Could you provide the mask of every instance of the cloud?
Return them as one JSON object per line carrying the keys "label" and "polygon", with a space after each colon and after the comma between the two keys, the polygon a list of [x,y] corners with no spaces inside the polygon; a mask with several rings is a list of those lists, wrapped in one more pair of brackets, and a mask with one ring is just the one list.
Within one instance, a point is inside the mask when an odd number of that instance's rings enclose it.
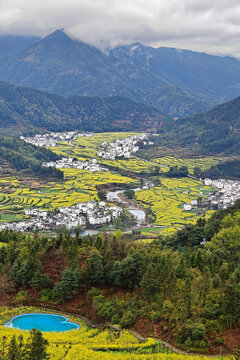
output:
{"label": "cloud", "polygon": [[238,46],[240,38],[240,4],[238,0],[117,0],[0,0],[0,34],[16,34],[44,36],[58,28],[64,28],[66,32],[75,38],[92,44],[99,47],[108,45],[113,46],[137,41],[154,46],[170,46],[220,54],[230,54],[240,57],[240,50]]}

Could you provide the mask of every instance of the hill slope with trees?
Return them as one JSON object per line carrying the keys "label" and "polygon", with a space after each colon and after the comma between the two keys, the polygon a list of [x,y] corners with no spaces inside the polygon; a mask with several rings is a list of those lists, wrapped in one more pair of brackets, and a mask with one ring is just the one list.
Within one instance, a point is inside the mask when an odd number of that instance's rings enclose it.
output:
{"label": "hill slope with trees", "polygon": [[172,123],[168,128],[162,132],[160,137],[154,142],[171,147],[172,146],[182,146],[197,150],[204,154],[217,154],[221,153],[239,155],[240,153],[240,97],[228,102],[217,106],[208,111],[196,114]]}
{"label": "hill slope with trees", "polygon": [[[103,320],[126,327],[143,328],[144,323],[151,333],[169,335],[184,347],[204,350],[221,345],[227,352],[232,351],[227,342],[227,332],[234,328],[237,334],[240,318],[240,270],[239,266],[240,202],[238,201],[232,208],[216,212],[208,221],[201,219],[195,225],[187,226],[172,236],[147,244],[135,243],[131,237],[122,234],[120,230],[113,234],[101,234],[85,237],[71,237],[68,232],[53,238],[42,237],[36,233],[32,238],[25,234],[16,233],[5,230],[0,233],[0,242],[4,244],[0,249],[0,294],[4,294],[6,301],[10,301],[19,292],[15,298],[27,304],[45,304],[46,308],[52,307],[57,308],[63,304],[66,311],[71,304],[70,300],[74,297],[74,312],[84,314],[100,321]],[[204,240],[208,240],[205,245],[200,245]]]}
{"label": "hill slope with trees", "polygon": [[8,164],[12,168],[23,174],[25,173],[28,174],[49,177],[55,177],[61,179],[63,178],[63,173],[55,168],[48,168],[42,167],[42,163],[46,161],[54,161],[58,159],[58,156],[49,150],[42,148],[38,148],[21,140],[0,136],[0,152],[1,156],[0,163],[0,169],[2,164]]}
{"label": "hill slope with trees", "polygon": [[131,130],[140,131],[144,131],[148,129],[157,130],[172,120],[166,115],[162,114],[159,110],[147,105],[139,103],[124,97],[111,97],[105,98],[82,96],[75,96],[68,98],[34,89],[15,86],[0,81],[0,128],[4,131],[8,128],[14,129],[20,132],[30,132],[31,130],[42,129],[55,131],[76,130],[84,130],[92,131],[96,130],[107,131],[126,131]]}

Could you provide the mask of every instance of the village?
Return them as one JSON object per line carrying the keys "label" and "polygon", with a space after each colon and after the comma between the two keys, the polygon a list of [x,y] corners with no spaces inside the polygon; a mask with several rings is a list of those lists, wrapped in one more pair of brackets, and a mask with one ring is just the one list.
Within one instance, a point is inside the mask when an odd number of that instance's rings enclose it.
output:
{"label": "village", "polygon": [[182,206],[185,211],[194,211],[200,208],[205,208],[215,210],[221,209],[225,209],[230,206],[234,205],[236,200],[240,199],[240,181],[236,180],[230,180],[222,179],[212,180],[207,178],[203,181],[206,186],[211,186],[214,190],[209,192],[207,198],[201,198],[202,193],[200,193],[200,198],[191,200],[191,203],[187,203]]}
{"label": "village", "polygon": [[111,143],[104,142],[102,143],[102,147],[103,148],[98,151],[98,156],[105,159],[114,160],[117,158],[130,158],[131,154],[135,153],[139,150],[139,146],[136,144],[140,141],[143,141],[143,145],[151,145],[154,143],[146,140],[148,138],[149,134],[139,134],[141,135],[137,135],[123,139],[118,139],[115,141]]}
{"label": "village", "polygon": [[4,229],[15,231],[33,231],[46,229],[47,230],[53,229],[59,226],[63,226],[70,230],[74,229],[80,226],[84,228],[99,227],[109,223],[120,216],[124,210],[121,207],[108,205],[103,201],[97,202],[93,200],[86,203],[80,202],[71,207],[61,207],[59,211],[55,214],[50,213],[46,211],[33,208],[25,210],[25,215],[30,216],[29,220],[19,222],[3,223],[0,224],[0,231]]}
{"label": "village", "polygon": [[80,170],[85,170],[94,172],[97,171],[107,171],[107,169],[99,165],[96,159],[92,159],[89,161],[80,161],[75,158],[71,157],[67,158],[60,158],[62,159],[56,161],[46,162],[41,165],[44,167],[52,167],[60,169],[68,168],[72,168]]}
{"label": "village", "polygon": [[20,139],[26,142],[27,143],[34,145],[38,147],[47,147],[51,146],[55,147],[57,142],[61,142],[65,141],[70,143],[78,137],[90,137],[93,135],[90,133],[79,133],[75,131],[70,131],[68,132],[52,132],[44,134],[36,134],[35,136],[31,137],[20,136]]}

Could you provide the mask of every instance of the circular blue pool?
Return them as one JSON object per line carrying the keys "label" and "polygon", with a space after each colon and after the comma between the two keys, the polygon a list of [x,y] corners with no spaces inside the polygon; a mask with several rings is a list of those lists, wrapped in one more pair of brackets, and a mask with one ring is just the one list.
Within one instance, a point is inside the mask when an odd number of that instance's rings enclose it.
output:
{"label": "circular blue pool", "polygon": [[66,317],[58,315],[50,314],[42,314],[34,313],[32,314],[25,314],[14,317],[12,320],[5,324],[5,326],[16,329],[25,330],[37,329],[45,332],[49,332],[54,331],[59,332],[76,329],[79,329],[79,325],[68,321]]}

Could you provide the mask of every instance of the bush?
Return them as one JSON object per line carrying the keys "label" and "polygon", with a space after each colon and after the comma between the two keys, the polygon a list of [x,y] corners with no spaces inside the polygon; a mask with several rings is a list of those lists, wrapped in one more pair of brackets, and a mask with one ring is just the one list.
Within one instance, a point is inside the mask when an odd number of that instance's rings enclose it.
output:
{"label": "bush", "polygon": [[204,325],[200,323],[201,324],[197,324],[192,327],[191,332],[191,338],[194,340],[200,340],[204,339],[205,335],[205,327]]}
{"label": "bush", "polygon": [[178,339],[179,342],[182,343],[186,344],[186,341],[190,340],[191,342],[192,343],[198,341],[205,340],[205,331],[206,333],[205,327],[202,323],[190,324],[192,323],[188,323],[182,327],[179,334]]}
{"label": "bush", "polygon": [[125,312],[122,317],[120,321],[120,325],[122,328],[126,328],[131,326],[135,321],[136,319],[132,311],[129,310]]}
{"label": "bush", "polygon": [[214,339],[216,340],[214,341],[216,345],[223,345],[224,343],[224,339],[218,336]]}
{"label": "bush", "polygon": [[101,294],[101,290],[95,287],[92,287],[87,293],[87,299],[94,298],[96,296],[100,296]]}
{"label": "bush", "polygon": [[55,295],[53,291],[49,289],[43,289],[42,291],[41,289],[40,296],[41,296],[40,300],[43,302],[45,302],[54,301],[54,297]]}

